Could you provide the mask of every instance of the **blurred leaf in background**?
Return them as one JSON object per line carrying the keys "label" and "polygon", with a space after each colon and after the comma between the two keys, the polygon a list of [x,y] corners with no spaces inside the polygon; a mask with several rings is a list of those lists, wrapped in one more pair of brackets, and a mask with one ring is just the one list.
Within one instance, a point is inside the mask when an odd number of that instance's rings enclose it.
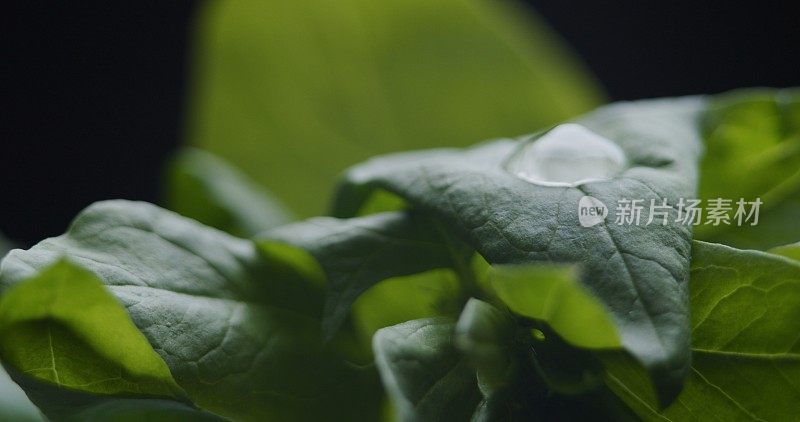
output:
{"label": "blurred leaf in background", "polygon": [[743,89],[715,96],[705,117],[706,153],[701,165],[700,197],[707,201],[714,198],[726,198],[732,201],[732,216],[737,211],[739,198],[748,201],[762,200],[763,204],[757,224],[752,222],[714,225],[703,224],[695,228],[695,238],[739,247],[764,250],[796,241],[800,236],[800,225],[796,223],[800,208],[800,88],[783,89]]}
{"label": "blurred leaf in background", "polygon": [[483,139],[527,133],[592,109],[603,99],[593,80],[542,21],[509,1],[479,0],[271,0],[267,1],[207,2],[197,22],[194,80],[188,125],[189,141],[229,160],[266,186],[303,217],[324,212],[332,188],[342,170],[373,155],[400,150],[440,146],[465,146]]}
{"label": "blurred leaf in background", "polygon": [[261,231],[287,223],[293,219],[290,212],[267,191],[244,175],[237,169],[212,154],[193,148],[184,148],[176,153],[167,168],[165,181],[166,201],[168,208],[180,214],[240,237],[250,237]]}

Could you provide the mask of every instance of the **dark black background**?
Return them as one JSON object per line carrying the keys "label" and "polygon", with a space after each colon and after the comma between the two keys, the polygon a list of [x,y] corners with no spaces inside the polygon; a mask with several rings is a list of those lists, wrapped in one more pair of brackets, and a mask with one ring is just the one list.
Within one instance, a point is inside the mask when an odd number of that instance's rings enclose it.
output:
{"label": "dark black background", "polygon": [[[157,201],[159,172],[165,156],[180,143],[186,81],[190,20],[200,3],[183,0],[121,2],[47,2],[21,1],[5,5],[2,12],[2,62],[0,154],[0,231],[24,245],[63,231],[71,218],[86,205],[99,199],[122,198]],[[665,2],[628,0],[611,2],[528,0],[583,58],[614,100],[715,92],[746,86],[800,86],[800,16],[789,8],[790,3],[753,2],[743,5],[738,2]]]}

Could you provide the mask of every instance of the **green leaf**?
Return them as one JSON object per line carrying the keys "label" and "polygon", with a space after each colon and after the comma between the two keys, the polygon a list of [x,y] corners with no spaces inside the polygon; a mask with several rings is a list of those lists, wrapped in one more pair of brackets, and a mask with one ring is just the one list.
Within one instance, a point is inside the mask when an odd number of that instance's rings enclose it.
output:
{"label": "green leaf", "polygon": [[0,355],[7,364],[36,379],[52,383],[60,387],[99,394],[134,394],[167,397],[182,397],[184,393],[174,380],[167,366],[132,322],[125,311],[94,275],[66,261],[59,261],[5,292],[0,301]]}
{"label": "green leaf", "polygon": [[42,242],[27,251],[15,250],[3,260],[0,282],[3,291],[36,273],[63,256],[84,266],[96,275],[126,309],[134,323],[167,364],[177,382],[197,406],[226,417],[245,420],[300,420],[315,419],[350,420],[368,417],[377,411],[372,375],[345,363],[331,347],[322,343],[318,320],[296,311],[296,305],[268,295],[275,290],[261,267],[262,259],[253,242],[233,237],[149,204],[123,201],[108,201],[93,205],[79,215],[66,234]]}
{"label": "green leaf", "polygon": [[[377,283],[388,278],[413,274],[432,269],[452,266],[456,257],[446,246],[430,219],[420,213],[390,212],[349,219],[339,219],[328,217],[320,217],[280,227],[265,233],[262,237],[271,241],[280,241],[302,248],[315,257],[327,275],[329,289],[324,309],[322,326],[326,336],[331,337],[350,314],[351,306],[358,296]],[[466,257],[469,251],[455,251],[457,257]]]}
{"label": "green leaf", "polygon": [[79,422],[138,422],[142,421],[155,422],[221,422],[226,421],[215,415],[195,409],[188,405],[172,401],[150,399],[146,400],[138,399],[117,399],[105,401],[78,411],[65,418],[59,418],[59,420]]}
{"label": "green leaf", "polygon": [[521,134],[588,110],[600,102],[597,89],[582,67],[541,20],[509,1],[484,0],[364,0],[209,2],[201,12],[197,27],[194,87],[189,115],[189,140],[233,162],[270,189],[305,218],[323,212],[337,176],[346,167],[377,154],[433,146],[463,145],[491,136]]}
{"label": "green leaf", "polygon": [[518,325],[509,312],[495,307],[489,303],[473,298],[468,301],[460,315],[453,334],[454,342],[461,353],[474,369],[482,398],[476,408],[471,420],[475,422],[503,420],[539,420],[548,416],[545,404],[548,392],[537,375],[533,372],[531,355],[530,342],[520,341],[520,333],[526,330]]}
{"label": "green leaf", "polygon": [[659,414],[641,374],[637,374],[633,366],[619,359],[610,371],[609,385],[646,420],[724,420],[729,421],[770,420],[785,420],[792,415],[800,415],[800,344],[797,340],[800,322],[800,263],[778,256],[751,250],[740,250],[717,244],[694,242],[691,279],[693,354],[691,374],[685,389],[674,404]]}
{"label": "green leaf", "polygon": [[33,401],[40,405],[41,410],[51,421],[73,421],[77,422],[102,421],[178,421],[215,421],[220,422],[225,420],[210,413],[195,408],[190,403],[156,398],[101,395],[66,389],[44,381],[39,381],[12,368],[12,376]]}
{"label": "green leaf", "polygon": [[458,352],[452,341],[454,326],[452,320],[445,318],[431,318],[411,321],[379,330],[372,341],[377,365],[386,390],[403,421],[469,420],[481,400],[474,371]]}
{"label": "green leaf", "polygon": [[356,214],[357,216],[361,216],[385,212],[396,211],[407,209],[408,205],[405,200],[401,197],[385,190],[377,189],[370,196]]}
{"label": "green leaf", "polygon": [[[468,302],[455,327],[449,318],[431,318],[412,321],[379,330],[373,340],[376,362],[388,394],[395,404],[401,419],[426,421],[455,420],[489,421],[504,420],[581,420],[589,418],[600,420],[621,420],[616,408],[610,408],[619,399],[594,394],[569,397],[558,395],[547,388],[532,365],[531,343],[519,335],[528,330],[514,323],[509,313],[480,300],[473,299]],[[565,366],[575,366],[575,361],[564,361]]]}
{"label": "green leaf", "polygon": [[721,224],[717,226],[704,224],[696,228],[696,238],[744,248],[766,249],[795,241],[800,237],[800,226],[796,222],[796,217],[800,212],[800,89],[775,90],[761,89],[737,91],[716,97],[705,114],[706,154],[701,166],[700,195],[701,199],[724,198],[733,200],[732,217],[737,208],[736,203],[741,197],[747,201],[762,200],[758,224],[754,226],[748,222],[740,226],[734,221],[729,225]]}
{"label": "green leaf", "polygon": [[[0,355],[26,380],[23,384],[52,419],[81,421],[104,420],[122,421],[127,420],[221,420],[215,416],[201,412],[182,402],[162,399],[116,399],[108,397],[121,395],[173,397],[185,401],[185,393],[175,382],[166,364],[131,321],[127,313],[94,275],[66,261],[58,261],[35,276],[18,284],[5,293],[0,301]],[[38,410],[4,372],[0,371],[2,388],[7,389],[0,397],[0,420],[43,420]],[[4,400],[12,400],[7,411]],[[58,405],[64,395],[71,397]]]}
{"label": "green leaf", "polygon": [[529,332],[525,336],[533,352],[531,359],[535,370],[551,390],[558,393],[574,396],[594,390],[601,382],[599,363],[587,349],[614,349],[622,347],[613,322],[608,312],[579,282],[577,268],[569,265],[538,264],[534,265],[498,265],[491,268],[488,275],[489,287],[508,308],[515,313],[536,321],[526,324],[521,330]]}
{"label": "green leaf", "polygon": [[[657,382],[662,399],[667,402],[679,392],[689,366],[689,348],[688,275],[691,228],[674,222],[677,211],[669,209],[669,224],[613,224],[620,199],[643,199],[645,204],[665,198],[673,205],[678,197],[692,198],[695,194],[697,165],[701,150],[701,142],[696,121],[704,104],[704,99],[687,98],[611,105],[578,120],[583,126],[617,144],[625,153],[629,166],[622,174],[609,180],[585,182],[575,187],[543,186],[527,182],[503,167],[531,139],[494,141],[463,150],[445,149],[397,154],[375,158],[350,170],[337,198],[336,215],[342,217],[355,214],[374,189],[384,189],[405,198],[412,205],[426,210],[442,221],[492,264],[520,264],[544,261],[579,262],[586,269],[582,283],[611,313],[623,346],[647,367]],[[578,203],[583,196],[591,196],[608,206],[609,220],[591,227],[582,227],[578,218]]]}
{"label": "green leaf", "polygon": [[508,384],[514,368],[512,346],[515,340],[516,328],[514,321],[509,314],[498,309],[486,302],[473,298],[468,301],[458,320],[455,330],[455,342],[459,349],[470,361],[476,367],[479,386],[483,394],[487,397]]}
{"label": "green leaf", "polygon": [[406,276],[394,277],[384,280],[369,288],[353,303],[352,310],[353,323],[359,335],[369,347],[375,332],[379,329],[411,320],[446,315],[454,317],[458,315],[462,303],[461,292],[458,279],[454,271],[450,269],[440,268]]}
{"label": "green leaf", "polygon": [[570,266],[538,265],[526,266],[494,266],[490,275],[491,285],[503,302],[513,311],[523,316],[545,322],[563,338],[574,346],[584,348],[620,348],[621,344],[613,321],[606,310],[579,282],[577,268]]}
{"label": "green leaf", "polygon": [[[630,420],[618,398],[591,392],[579,395],[563,396],[548,388],[540,376],[539,367],[535,367],[535,359],[540,358],[542,344],[525,335],[530,329],[515,322],[510,313],[478,299],[471,299],[464,308],[455,327],[449,318],[431,318],[412,321],[379,330],[373,340],[376,362],[385,386],[398,411],[402,420],[462,420],[485,421],[508,420],[583,420],[589,418],[600,420]],[[562,366],[573,372],[583,373],[578,361],[572,359],[583,357],[575,353],[561,353],[547,357],[563,360]]]}
{"label": "green leaf", "polygon": [[785,245],[773,248],[768,251],[774,254],[780,255],[797,260],[800,260],[800,242],[792,244]]}
{"label": "green leaf", "polygon": [[44,422],[44,418],[34,404],[28,398],[25,393],[9,376],[4,369],[2,364],[0,364],[0,420],[16,421],[23,422]]}
{"label": "green leaf", "polygon": [[282,242],[265,240],[258,242],[256,246],[259,253],[259,277],[267,277],[270,281],[261,285],[264,289],[263,295],[270,298],[270,302],[278,306],[288,308],[319,319],[321,317],[325,299],[326,277],[322,269],[314,257],[304,250]]}
{"label": "green leaf", "polygon": [[187,148],[178,152],[168,167],[167,178],[167,205],[171,210],[188,217],[193,218],[204,224],[223,230],[238,236],[249,237],[259,232],[288,222],[292,219],[289,212],[267,192],[240,172],[219,158],[198,149]]}

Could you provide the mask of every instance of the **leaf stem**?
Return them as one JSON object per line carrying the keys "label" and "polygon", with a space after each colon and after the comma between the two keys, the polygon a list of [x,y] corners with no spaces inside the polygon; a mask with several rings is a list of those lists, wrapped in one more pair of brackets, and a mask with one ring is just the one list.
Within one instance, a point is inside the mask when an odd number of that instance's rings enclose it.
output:
{"label": "leaf stem", "polygon": [[456,244],[462,242],[455,238],[442,224],[438,219],[431,218],[432,224],[440,236],[452,258],[453,269],[458,278],[462,293],[462,298],[464,303],[472,297],[476,298],[483,299],[483,294],[478,284],[476,275],[468,257],[472,257],[476,252],[473,248],[469,248],[469,254],[466,248]]}

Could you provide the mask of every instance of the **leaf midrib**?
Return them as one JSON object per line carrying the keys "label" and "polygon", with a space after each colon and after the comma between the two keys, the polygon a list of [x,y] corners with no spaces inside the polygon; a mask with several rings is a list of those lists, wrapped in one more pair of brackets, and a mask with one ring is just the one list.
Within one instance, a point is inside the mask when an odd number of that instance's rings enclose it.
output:
{"label": "leaf midrib", "polygon": [[787,361],[800,363],[800,353],[792,353],[788,352],[782,353],[771,353],[747,352],[739,351],[719,350],[699,348],[692,348],[692,352],[707,355],[731,357],[749,359],[761,359],[771,361]]}

